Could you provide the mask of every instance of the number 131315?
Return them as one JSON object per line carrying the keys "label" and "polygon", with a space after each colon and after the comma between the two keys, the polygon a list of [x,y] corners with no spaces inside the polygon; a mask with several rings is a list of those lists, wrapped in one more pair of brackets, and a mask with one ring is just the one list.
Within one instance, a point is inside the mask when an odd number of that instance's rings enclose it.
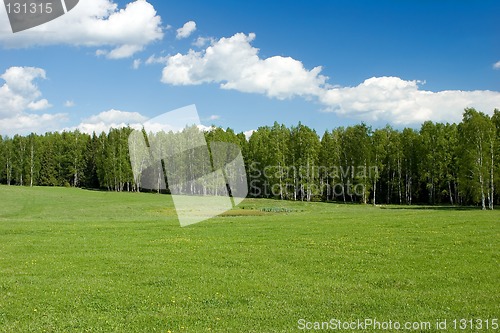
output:
{"label": "number 131315", "polygon": [[8,14],[14,13],[15,14],[48,14],[52,13],[52,3],[20,3],[17,2],[13,3],[6,3],[6,7]]}

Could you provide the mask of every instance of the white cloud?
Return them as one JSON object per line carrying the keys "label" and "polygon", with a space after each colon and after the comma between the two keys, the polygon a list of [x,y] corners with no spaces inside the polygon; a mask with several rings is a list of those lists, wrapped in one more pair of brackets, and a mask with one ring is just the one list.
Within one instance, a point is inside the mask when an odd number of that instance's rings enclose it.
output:
{"label": "white cloud", "polygon": [[40,114],[21,113],[0,119],[0,135],[7,135],[11,136],[17,134],[25,135],[33,132],[34,133],[42,134],[46,132],[59,130],[64,123],[68,121],[67,115],[62,113],[52,114]]}
{"label": "white cloud", "polygon": [[382,121],[397,124],[417,124],[427,120],[442,122],[460,122],[462,115],[463,109],[467,107],[474,107],[486,113],[491,113],[495,107],[500,107],[500,92],[488,91],[444,91],[436,92],[421,90],[419,85],[424,83],[417,81],[407,81],[397,77],[373,77],[354,87],[335,88],[324,90],[319,100],[327,107],[326,111],[334,112],[338,114],[361,119],[365,121]]}
{"label": "white cloud", "polygon": [[30,102],[27,107],[28,107],[28,109],[35,111],[37,111],[45,109],[52,107],[52,106],[48,101],[47,99],[42,99],[35,102],[35,101]]}
{"label": "white cloud", "polygon": [[66,107],[70,108],[75,106],[75,102],[70,100],[68,100],[64,103],[64,107]]}
{"label": "white cloud", "polygon": [[211,44],[215,42],[215,39],[210,37],[199,37],[191,44],[199,48],[201,48],[208,44]]}
{"label": "white cloud", "polygon": [[211,115],[209,118],[209,120],[216,120],[220,119],[220,115]]}
{"label": "white cloud", "polygon": [[181,28],[177,29],[176,39],[183,39],[189,37],[196,29],[196,23],[193,21],[187,21]]}
{"label": "white cloud", "polygon": [[85,119],[77,126],[70,128],[66,128],[66,130],[75,130],[77,129],[84,133],[92,134],[94,132],[98,133],[107,132],[112,128],[120,128],[128,126],[137,129],[141,129],[143,124],[148,118],[137,112],[129,112],[111,109]]}
{"label": "white cloud", "polygon": [[210,132],[214,130],[215,130],[216,127],[212,126],[207,126],[200,124],[195,126],[201,131],[206,132]]}
{"label": "white cloud", "polygon": [[146,117],[137,112],[129,112],[112,109],[102,112],[97,115],[92,116],[84,120],[89,123],[98,123],[103,122],[108,124],[113,123],[121,122],[128,123],[141,123],[147,120]]}
{"label": "white cloud", "polygon": [[262,93],[268,96],[283,99],[295,96],[309,97],[318,95],[327,78],[320,74],[322,67],[316,67],[311,70],[306,70],[301,62],[291,58],[278,56],[262,59],[258,55],[259,49],[255,48],[250,44],[255,38],[255,34],[246,35],[241,32],[229,38],[221,38],[203,51],[198,52],[191,50],[185,55],[179,54],[169,57],[166,66],[163,70],[162,82],[175,85],[193,85],[205,83],[220,83],[221,88],[253,93]]}
{"label": "white cloud", "polygon": [[145,61],[146,65],[157,64],[165,64],[167,63],[170,56],[159,57],[155,57],[157,56],[153,54]]}
{"label": "white cloud", "polygon": [[43,69],[39,68],[31,67],[9,67],[0,77],[6,82],[2,87],[13,94],[18,94],[23,96],[27,98],[35,99],[41,95],[41,93],[36,85],[33,81],[36,79],[46,79],[46,73]]}
{"label": "white cloud", "polygon": [[34,114],[29,112],[43,110],[52,106],[47,99],[39,99],[43,95],[34,81],[46,78],[46,73],[43,69],[34,67],[10,67],[0,76],[5,82],[0,88],[0,135],[26,134],[32,132],[42,133],[46,131],[52,131],[58,129],[60,125],[67,120],[67,114]]}
{"label": "white cloud", "polygon": [[106,50],[99,49],[95,51],[95,55],[98,56],[106,56],[109,52]]}
{"label": "white cloud", "polygon": [[140,59],[135,59],[132,64],[133,69],[135,69],[135,70],[139,69],[140,65],[142,64],[142,60]]}
{"label": "white cloud", "polygon": [[117,47],[106,53],[106,57],[109,59],[118,59],[127,58],[132,56],[136,53],[143,50],[144,45],[134,45],[127,44]]}
{"label": "white cloud", "polygon": [[[58,18],[45,24],[14,34],[10,33],[10,28],[8,20],[1,20],[0,25],[0,44],[13,48],[62,44],[95,47],[105,47],[109,49],[100,49],[97,54],[105,55],[109,58],[113,59],[129,57],[140,51],[153,42],[163,38],[163,32],[161,24],[161,17],[157,15],[153,6],[145,0],[138,0],[128,3],[124,9],[118,9],[118,5],[111,0],[86,0],[80,2],[73,10]],[[0,6],[0,16],[7,16],[4,6]]]}
{"label": "white cloud", "polygon": [[40,68],[30,67],[10,67],[0,76],[5,82],[0,88],[0,117],[8,115],[17,114],[29,109],[37,111],[51,107],[50,103],[45,99],[38,99],[42,95],[34,81],[37,79],[46,79],[46,74],[44,70]]}
{"label": "white cloud", "polygon": [[254,129],[251,130],[245,131],[243,132],[247,140],[249,140],[253,133],[257,131]]}
{"label": "white cloud", "polygon": [[297,96],[315,100],[322,104],[327,112],[334,112],[342,116],[369,121],[408,125],[420,123],[427,120],[446,122],[460,122],[464,108],[473,107],[487,113],[500,106],[500,92],[492,91],[444,91],[434,92],[421,89],[425,81],[410,81],[395,77],[373,77],[354,87],[341,87],[328,84],[326,76],[321,75],[321,67],[316,67],[310,70],[304,68],[301,62],[289,57],[275,56],[263,59],[259,57],[259,50],[250,44],[255,38],[255,34],[238,33],[229,38],[222,38],[216,41],[212,41],[211,45],[200,51],[189,50],[186,54],[178,54],[168,57],[163,71],[162,82],[174,85],[197,85],[207,83],[218,83],[222,89],[233,89],[243,92],[264,94],[273,98],[284,99]]}
{"label": "white cloud", "polygon": [[500,61],[496,62],[494,65],[493,63],[493,68],[498,70],[499,68],[500,70]]}
{"label": "white cloud", "polygon": [[155,132],[163,131],[167,132],[171,131],[176,132],[182,131],[188,125],[196,125],[198,129],[205,132],[215,130],[214,126],[207,126],[200,124],[197,115],[194,117],[188,112],[179,113],[174,116],[170,113],[166,113],[150,119],[137,112],[132,112],[122,111],[114,109],[110,109],[82,120],[80,124],[76,126],[63,128],[66,131],[73,131],[78,129],[81,132],[90,134],[94,133],[108,132],[112,128],[122,128],[128,126],[137,130],[144,128],[149,132]]}

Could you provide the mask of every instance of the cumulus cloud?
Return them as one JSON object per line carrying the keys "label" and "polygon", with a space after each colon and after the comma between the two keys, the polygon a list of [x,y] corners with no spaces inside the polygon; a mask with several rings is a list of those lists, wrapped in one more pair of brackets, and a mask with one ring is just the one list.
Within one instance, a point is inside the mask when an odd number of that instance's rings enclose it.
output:
{"label": "cumulus cloud", "polygon": [[47,132],[59,130],[64,123],[68,121],[67,114],[62,113],[52,114],[39,114],[22,113],[9,117],[0,119],[0,134],[12,136],[12,135],[19,134],[25,135],[31,133],[35,133],[42,134]]}
{"label": "cumulus cloud", "polygon": [[419,89],[425,83],[418,81],[409,81],[396,77],[373,77],[354,87],[326,89],[320,97],[320,101],[327,107],[326,111],[336,112],[338,114],[357,118],[367,121],[384,121],[396,124],[417,124],[429,120],[443,122],[460,122],[463,109],[467,107],[474,107],[485,112],[491,112],[496,107],[500,106],[500,93],[492,91],[445,91],[435,92]]}
{"label": "cumulus cloud", "polygon": [[[163,30],[161,24],[161,17],[157,15],[153,6],[145,0],[138,0],[128,3],[124,9],[119,9],[116,3],[111,0],[86,0],[80,2],[75,8],[66,14],[50,22],[15,34],[6,32],[11,30],[8,21],[3,19],[0,23],[0,45],[13,48],[62,44],[106,48],[99,50],[98,54],[106,55],[109,59],[127,58],[140,51],[153,42],[163,38]],[[0,16],[7,16],[4,6],[0,6]]]}
{"label": "cumulus cloud", "polygon": [[188,21],[180,28],[176,30],[176,37],[177,39],[181,39],[188,38],[196,29],[196,23],[193,21]]}
{"label": "cumulus cloud", "polygon": [[52,107],[52,106],[48,101],[47,99],[40,99],[42,100],[34,101],[30,102],[28,105],[28,109],[36,111],[43,110]]}
{"label": "cumulus cloud", "polygon": [[211,115],[209,118],[209,120],[216,120],[220,119],[220,115]]}
{"label": "cumulus cloud", "polygon": [[190,106],[173,111],[178,113],[173,115],[169,112],[160,115],[151,119],[137,112],[130,112],[113,109],[96,114],[84,119],[77,126],[67,127],[62,130],[67,131],[73,131],[78,130],[81,132],[89,134],[98,133],[108,133],[112,128],[116,129],[126,127],[130,127],[136,130],[145,129],[148,133],[151,132],[155,133],[161,131],[170,132],[168,131],[180,132],[187,126],[195,125],[199,129],[204,132],[215,130],[214,126],[206,126],[201,124],[197,114],[194,114],[184,111],[192,106]]}
{"label": "cumulus cloud", "polygon": [[112,128],[120,128],[129,126],[136,129],[141,129],[143,124],[148,118],[137,112],[130,112],[113,109],[102,112],[96,115],[94,115],[85,119],[77,126],[70,128],[66,128],[66,130],[78,130],[84,133],[92,134],[94,132],[98,133],[107,132]]}
{"label": "cumulus cloud", "polygon": [[[500,91],[444,91],[434,92],[421,89],[426,81],[407,80],[397,77],[372,77],[353,87],[334,86],[327,83],[327,77],[321,74],[321,67],[316,67],[310,70],[306,69],[300,61],[289,57],[275,56],[263,59],[259,55],[259,50],[251,45],[255,38],[255,34],[237,33],[231,37],[212,40],[206,49],[199,51],[190,50],[185,54],[178,54],[162,58],[165,63],[162,75],[162,82],[174,85],[197,85],[207,83],[218,83],[222,89],[232,89],[249,93],[260,93],[272,98],[284,99],[296,96],[314,100],[321,104],[326,112],[334,112],[342,116],[360,119],[364,121],[375,121],[409,125],[418,124],[426,120],[456,122],[461,120],[463,109],[467,107],[474,107],[484,112],[491,112],[495,108],[500,107]],[[207,41],[200,40],[199,46]]]}
{"label": "cumulus cloud", "polygon": [[44,110],[52,106],[47,99],[41,99],[42,94],[35,82],[37,80],[46,78],[46,73],[43,69],[34,67],[9,67],[0,77],[5,82],[0,88],[0,134],[4,134],[11,135],[17,133],[42,132],[57,129],[60,124],[66,120],[66,114],[35,114],[30,112]]}
{"label": "cumulus cloud", "polygon": [[221,38],[203,51],[198,52],[191,50],[186,54],[178,54],[169,57],[162,76],[162,82],[175,85],[195,85],[205,83],[219,83],[222,89],[232,89],[244,92],[255,93],[262,93],[270,97],[284,99],[296,96],[301,96],[305,97],[318,95],[327,78],[320,74],[322,67],[316,67],[311,70],[306,70],[301,62],[289,57],[276,56],[264,59],[260,58],[258,54],[259,50],[250,44],[256,38],[254,33],[247,34],[239,33],[229,38]]}
{"label": "cumulus cloud", "polygon": [[[7,99],[26,102],[36,99],[41,96],[41,92],[39,91],[38,87],[34,82],[35,79],[46,79],[46,73],[42,68],[28,67],[10,67],[0,76],[5,82],[1,89],[3,99]],[[16,108],[24,109],[26,107],[25,103],[15,103]]]}
{"label": "cumulus cloud", "polygon": [[500,61],[496,62],[494,65],[493,63],[493,68],[498,70],[499,68],[500,70]]}
{"label": "cumulus cloud", "polygon": [[37,79],[46,79],[46,74],[44,70],[40,68],[30,67],[10,67],[0,76],[5,82],[0,89],[0,117],[5,116],[10,116],[14,114],[18,114],[27,110],[39,111],[53,106],[45,99],[39,99],[42,94],[38,88],[34,81]]}

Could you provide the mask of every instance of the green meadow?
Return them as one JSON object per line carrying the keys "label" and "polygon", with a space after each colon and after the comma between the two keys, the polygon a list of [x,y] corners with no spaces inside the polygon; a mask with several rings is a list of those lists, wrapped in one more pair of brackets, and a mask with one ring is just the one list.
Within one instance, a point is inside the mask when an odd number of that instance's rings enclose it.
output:
{"label": "green meadow", "polygon": [[[235,209],[215,218],[184,228],[179,226],[171,198],[167,195],[101,192],[70,188],[14,187],[0,186],[0,332],[290,332],[319,331],[299,328],[299,321],[311,323],[336,319],[347,322],[371,318],[379,321],[432,322],[434,327],[413,331],[440,332],[434,325],[437,320],[446,320],[449,332],[496,332],[493,328],[453,330],[451,323],[455,319],[493,320],[500,317],[500,211],[443,207],[415,207],[351,205],[248,199]],[[365,331],[383,331],[366,327]]]}

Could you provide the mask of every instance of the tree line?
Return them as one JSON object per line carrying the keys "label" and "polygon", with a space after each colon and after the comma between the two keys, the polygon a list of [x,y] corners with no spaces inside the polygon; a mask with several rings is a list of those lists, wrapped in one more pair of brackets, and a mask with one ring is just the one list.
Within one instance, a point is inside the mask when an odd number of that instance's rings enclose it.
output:
{"label": "tree line", "polygon": [[65,186],[91,188],[98,188],[117,191],[131,191],[133,187],[133,180],[128,151],[128,136],[133,129],[128,128],[112,129],[107,133],[88,135],[78,131],[66,132],[50,132],[43,135],[31,134],[27,136],[16,135],[12,138],[0,137],[0,183],[9,185],[30,186]]}
{"label": "tree line", "polygon": [[[207,142],[229,142],[237,145],[241,150],[246,166],[249,196],[275,198],[288,200],[353,202],[379,204],[426,204],[477,205],[484,209],[492,209],[500,200],[500,193],[494,189],[500,188],[500,111],[496,109],[491,116],[467,107],[459,124],[424,122],[419,130],[408,128],[397,130],[390,126],[374,129],[363,123],[347,127],[339,127],[320,135],[313,129],[300,123],[290,127],[275,122],[273,126],[259,127],[248,140],[243,133],[236,133],[231,129],[214,128],[203,133]],[[134,176],[131,166],[128,139],[133,130],[127,127],[90,135],[77,131],[39,135],[33,133],[27,136],[0,137],[0,184],[24,186],[67,186],[122,191],[140,191],[140,179]],[[196,127],[184,131],[199,131]]]}

